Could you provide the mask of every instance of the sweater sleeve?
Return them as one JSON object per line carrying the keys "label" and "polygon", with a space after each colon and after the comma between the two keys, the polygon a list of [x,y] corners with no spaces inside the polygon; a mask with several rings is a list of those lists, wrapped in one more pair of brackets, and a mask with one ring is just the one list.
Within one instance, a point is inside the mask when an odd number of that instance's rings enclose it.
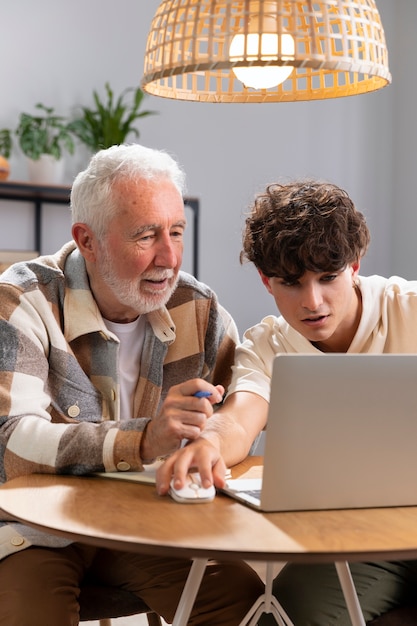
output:
{"label": "sweater sleeve", "polygon": [[[1,284],[0,316],[0,477],[3,481],[22,474],[35,473],[68,473],[81,474],[118,468],[138,470],[143,469],[139,453],[142,432],[149,420],[145,418],[133,420],[126,424],[103,418],[109,400],[98,389],[86,374],[67,343],[60,327],[57,307],[36,288],[24,290],[13,284]],[[96,369],[96,376],[100,378],[99,362]]]}

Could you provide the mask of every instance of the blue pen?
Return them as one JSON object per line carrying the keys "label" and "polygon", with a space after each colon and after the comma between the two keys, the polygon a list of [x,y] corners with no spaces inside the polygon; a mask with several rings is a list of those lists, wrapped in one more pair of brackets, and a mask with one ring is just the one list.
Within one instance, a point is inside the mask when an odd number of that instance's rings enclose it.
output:
{"label": "blue pen", "polygon": [[207,391],[200,390],[193,394],[195,397],[202,398],[206,398],[211,396],[212,394],[211,392]]}
{"label": "blue pen", "polygon": [[[211,396],[212,394],[211,392],[202,390],[200,390],[193,394],[194,397],[203,398],[207,398]],[[188,440],[187,439],[183,439],[181,443],[181,447],[184,447],[188,442]]]}

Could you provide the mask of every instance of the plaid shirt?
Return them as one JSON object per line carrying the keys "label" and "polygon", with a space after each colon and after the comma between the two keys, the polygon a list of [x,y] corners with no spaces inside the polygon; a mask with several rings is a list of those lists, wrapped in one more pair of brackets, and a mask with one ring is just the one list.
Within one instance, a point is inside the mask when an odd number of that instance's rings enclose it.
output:
{"label": "plaid shirt", "polygon": [[[106,327],[90,290],[84,260],[72,241],[55,254],[12,266],[0,277],[0,478],[3,482],[19,475],[32,473],[83,474],[98,471],[115,471],[121,460],[133,470],[141,470],[143,466],[139,453],[141,438],[146,425],[157,413],[170,387],[191,378],[198,377],[228,387],[238,334],[233,319],[219,304],[213,290],[181,271],[178,285],[167,306],[147,315],[139,378],[133,404],[134,419],[119,422],[120,400],[117,362],[119,341]],[[24,529],[25,546],[10,546],[10,527],[0,528],[0,556],[32,544],[62,545],[62,540]],[[22,531],[21,525],[14,525],[13,533]]]}

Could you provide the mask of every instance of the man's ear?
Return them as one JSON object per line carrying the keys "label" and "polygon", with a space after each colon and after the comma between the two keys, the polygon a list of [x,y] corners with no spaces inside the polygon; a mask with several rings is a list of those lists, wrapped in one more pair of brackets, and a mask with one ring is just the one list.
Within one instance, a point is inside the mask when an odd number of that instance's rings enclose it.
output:
{"label": "man's ear", "polygon": [[96,240],[93,232],[89,226],[83,223],[75,223],[72,227],[72,234],[73,238],[83,257],[88,261],[93,262],[96,260],[95,247]]}
{"label": "man's ear", "polygon": [[351,264],[352,274],[352,281],[355,282],[355,280],[359,272],[360,268],[360,260],[359,260]]}
{"label": "man's ear", "polygon": [[258,269],[258,272],[260,276],[262,282],[266,288],[269,293],[272,294],[272,292],[270,282],[270,278],[264,275],[262,271]]}

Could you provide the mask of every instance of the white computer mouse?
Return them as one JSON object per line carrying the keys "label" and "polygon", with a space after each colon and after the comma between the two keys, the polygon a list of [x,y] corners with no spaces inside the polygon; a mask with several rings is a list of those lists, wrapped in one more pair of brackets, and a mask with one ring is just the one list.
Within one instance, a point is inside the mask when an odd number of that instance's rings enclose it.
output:
{"label": "white computer mouse", "polygon": [[181,503],[200,503],[209,502],[214,499],[216,492],[214,485],[213,485],[208,488],[204,488],[201,484],[200,474],[197,472],[192,472],[187,475],[187,482],[182,488],[178,489],[174,488],[173,481],[171,481],[169,493],[174,500]]}

